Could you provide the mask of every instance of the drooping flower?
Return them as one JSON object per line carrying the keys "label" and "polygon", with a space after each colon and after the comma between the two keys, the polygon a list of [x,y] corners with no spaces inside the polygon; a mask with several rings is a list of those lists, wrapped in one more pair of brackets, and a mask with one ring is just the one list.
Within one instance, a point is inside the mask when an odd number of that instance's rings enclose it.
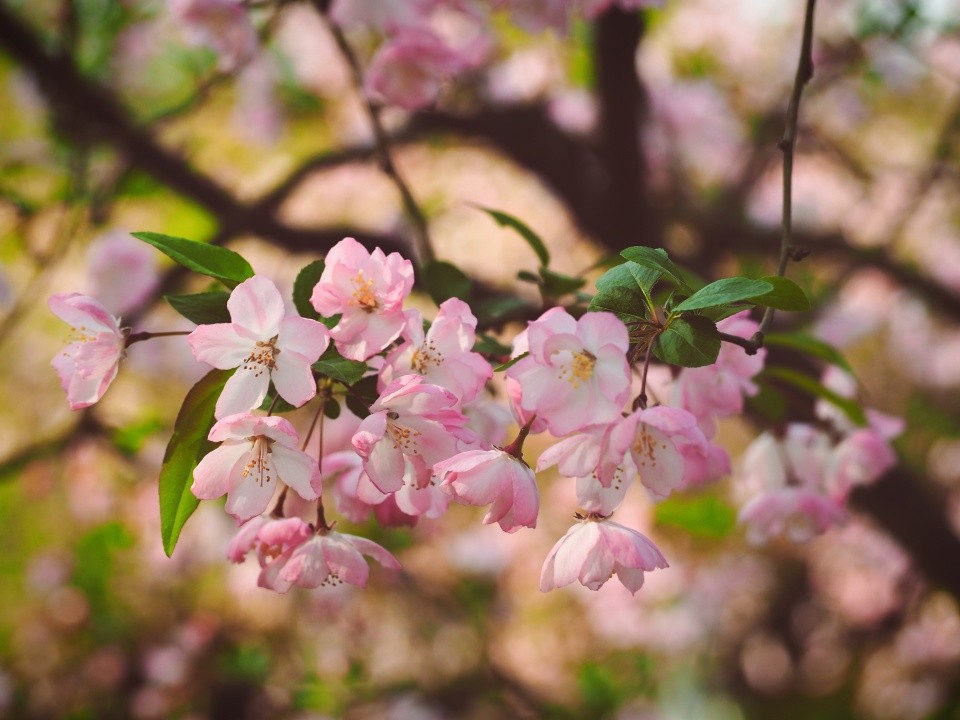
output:
{"label": "drooping flower", "polygon": [[298,437],[294,427],[286,420],[277,416],[259,417],[244,412],[220,419],[210,431],[209,440],[223,443],[204,457],[194,470],[194,480],[191,490],[198,499],[208,500],[227,495],[226,510],[241,523],[265,511],[281,481],[304,499],[311,500],[318,497],[320,486],[319,470],[313,458],[297,449]]}
{"label": "drooping flower", "polygon": [[387,256],[377,247],[371,254],[353,238],[344,238],[327,253],[323,273],[311,296],[311,302],[317,312],[326,317],[341,314],[340,322],[330,332],[340,353],[348,358],[362,361],[384,349],[399,336],[406,319],[401,305],[413,286],[413,268],[411,262],[394,252]]}
{"label": "drooping flower", "polygon": [[507,370],[507,376],[517,381],[522,391],[520,406],[544,421],[552,434],[562,436],[589,425],[611,422],[618,417],[630,393],[630,371],[626,356],[629,344],[628,333],[624,324],[610,312],[588,312],[577,321],[563,309],[553,309],[529,325],[526,336],[530,354]]}
{"label": "drooping flower", "polygon": [[313,528],[298,517],[273,520],[262,516],[251,520],[242,526],[228,547],[228,558],[235,563],[242,563],[250,550],[255,550],[261,569],[258,579],[258,586],[281,593],[287,592],[292,586],[292,582],[279,576],[281,572],[291,558],[294,550],[308,540],[313,534]]}
{"label": "drooping flower", "polygon": [[534,472],[521,460],[498,448],[490,450],[470,450],[438,463],[433,467],[441,489],[451,494],[455,500],[464,504],[478,506],[493,505],[482,520],[486,525],[497,521],[505,532],[513,532],[522,527],[535,528],[539,509],[539,494]]}
{"label": "drooping flower", "polygon": [[540,583],[540,589],[544,592],[578,581],[587,588],[596,591],[616,573],[620,581],[631,593],[635,593],[643,586],[644,572],[667,568],[668,564],[661,552],[651,540],[639,532],[606,519],[591,516],[571,528],[552,548],[542,568]]}
{"label": "drooping flower", "polygon": [[740,509],[739,522],[747,526],[747,538],[751,543],[761,544],[775,537],[782,535],[793,542],[804,543],[846,520],[846,513],[842,507],[826,496],[808,487],[794,486],[770,490],[756,496]]}
{"label": "drooping flower", "polygon": [[66,347],[53,359],[52,364],[57,372],[71,408],[75,410],[90,406],[100,400],[117,374],[119,363],[124,354],[125,338],[117,320],[100,303],[89,297],[76,293],[60,293],[50,297],[48,303],[51,311],[61,319],[69,324],[77,339]]}
{"label": "drooping flower", "polygon": [[315,397],[317,390],[311,367],[329,345],[329,332],[321,323],[294,315],[286,316],[283,301],[279,291],[271,281],[261,276],[255,276],[240,284],[233,290],[227,304],[232,322],[198,326],[187,338],[196,359],[220,369],[238,368],[228,380],[216,406],[216,416],[220,418],[259,407],[266,396],[271,379],[280,397],[298,407]]}
{"label": "drooping flower", "polygon": [[353,535],[330,531],[314,535],[294,549],[289,559],[279,571],[278,576],[281,581],[305,588],[336,587],[344,583],[365,588],[370,568],[362,555],[369,555],[387,569],[398,570],[402,567],[391,553],[371,540]]}
{"label": "drooping flower", "polygon": [[434,464],[455,454],[459,449],[458,442],[472,440],[473,434],[465,428],[466,418],[460,413],[456,396],[449,391],[428,383],[420,375],[406,375],[392,382],[370,408],[371,414],[363,420],[353,438],[353,445],[363,460],[364,471],[376,487],[383,493],[397,492],[403,485],[408,461],[417,473],[429,470]]}
{"label": "drooping flower", "polygon": [[389,353],[378,378],[382,389],[393,380],[406,374],[419,374],[431,383],[450,390],[465,404],[474,400],[492,375],[492,366],[478,353],[472,352],[476,337],[475,330],[477,321],[467,304],[454,297],[441,303],[437,316],[425,334],[422,318],[418,311],[410,311],[403,335],[405,342]]}

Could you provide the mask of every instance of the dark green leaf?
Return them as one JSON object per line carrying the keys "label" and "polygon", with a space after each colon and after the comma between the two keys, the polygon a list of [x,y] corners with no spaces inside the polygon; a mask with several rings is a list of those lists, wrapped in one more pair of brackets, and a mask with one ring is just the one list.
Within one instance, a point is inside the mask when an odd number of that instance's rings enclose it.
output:
{"label": "dark green leaf", "polygon": [[502,364],[495,368],[494,367],[494,372],[502,372],[506,370],[511,367],[522,359],[528,356],[530,352],[524,352],[519,355]]}
{"label": "dark green leaf", "polygon": [[230,323],[232,319],[226,305],[231,294],[220,291],[213,291],[201,293],[180,295],[168,295],[164,298],[179,314],[198,325]]}
{"label": "dark green leaf", "polygon": [[332,343],[323,355],[312,366],[313,370],[320,374],[342,383],[347,386],[351,386],[358,382],[365,375],[369,368],[366,363],[353,360],[342,357]]}
{"label": "dark green leaf", "polygon": [[488,214],[502,227],[508,227],[516,231],[530,246],[536,254],[540,262],[541,266],[548,266],[550,261],[550,256],[545,244],[539,236],[520,220],[504,212],[476,205],[476,208]]}
{"label": "dark green leaf", "polygon": [[434,261],[425,266],[424,273],[424,279],[425,285],[432,299],[438,305],[450,298],[455,297],[468,302],[472,291],[473,282],[460,269],[450,263],[443,261]]}
{"label": "dark green leaf", "polygon": [[646,320],[649,312],[646,299],[630,267],[631,263],[624,263],[611,269],[602,275],[596,282],[597,292],[589,305],[589,311],[607,311],[612,312],[626,322],[635,322],[639,320]]}
{"label": "dark green leaf", "polygon": [[854,400],[846,398],[827,388],[818,380],[794,369],[781,367],[767,367],[764,372],[765,376],[783,381],[812,396],[826,400],[840,408],[853,423],[860,426],[865,426],[867,422],[863,408]]}
{"label": "dark green leaf", "polygon": [[840,351],[832,345],[807,334],[795,332],[793,333],[775,333],[767,334],[764,338],[764,344],[792,349],[821,359],[831,364],[836,365],[852,375],[853,369]]}
{"label": "dark green leaf", "polygon": [[752,396],[746,398],[747,405],[753,410],[759,413],[770,422],[775,423],[782,420],[787,410],[787,402],[781,391],[771,386],[771,384],[762,378],[758,378],[754,380],[758,388],[758,392]]}
{"label": "dark green leaf", "polygon": [[674,284],[680,287],[687,287],[684,277],[684,272],[670,260],[666,252],[660,248],[652,248],[641,246],[634,246],[621,251],[621,256],[640,265],[660,272]]}
{"label": "dark green leaf", "polygon": [[526,313],[530,306],[528,302],[515,296],[501,296],[482,301],[474,305],[473,310],[479,322],[489,322],[508,319]]}
{"label": "dark green leaf", "polygon": [[193,479],[193,471],[199,462],[215,445],[206,439],[215,421],[214,414],[215,405],[232,370],[212,370],[188,392],[176,419],[173,433],[166,449],[160,474],[159,485],[161,532],[164,550],[169,557],[172,553],[182,528],[199,503],[190,490]]}
{"label": "dark green leaf", "polygon": [[346,406],[354,415],[361,419],[363,419],[370,415],[369,408],[364,402],[352,395],[346,395]]}
{"label": "dark green leaf", "polygon": [[271,412],[275,414],[291,412],[297,408],[293,405],[277,395],[275,387],[271,384],[267,394],[259,409],[265,412]]}
{"label": "dark green leaf", "polygon": [[298,312],[302,317],[315,320],[321,320],[320,315],[311,304],[310,299],[325,267],[324,260],[320,259],[310,263],[300,270],[294,283],[293,290],[293,301]]}
{"label": "dark green leaf", "polygon": [[542,279],[542,285],[544,293],[550,297],[557,297],[574,292],[584,286],[586,280],[561,274],[559,274],[544,267],[540,269],[540,276]]}
{"label": "dark green leaf", "polygon": [[721,499],[712,495],[685,495],[671,497],[655,505],[655,518],[658,525],[674,526],[693,536],[710,539],[720,539],[729,535],[736,526],[736,511]]}
{"label": "dark green leaf", "polygon": [[520,270],[517,274],[517,278],[521,281],[539,285],[541,281],[539,276],[536,274],[526,270]]}
{"label": "dark green leaf", "polygon": [[656,340],[653,351],[656,356],[664,362],[682,367],[698,367],[712,364],[716,361],[720,348],[721,340],[715,324],[708,319],[700,316],[693,315],[674,318]]}
{"label": "dark green leaf", "polygon": [[735,277],[721,279],[707,285],[676,306],[673,312],[682,312],[716,307],[743,301],[773,291],[773,284],[762,280],[755,280],[746,278]]}
{"label": "dark green leaf", "polygon": [[337,399],[331,397],[325,401],[323,411],[325,416],[330,419],[334,420],[338,418],[341,412],[341,406]]}
{"label": "dark green leaf", "polygon": [[773,289],[766,293],[749,298],[750,302],[760,305],[768,306],[780,310],[802,312],[810,309],[810,302],[801,287],[789,279],[777,276],[768,276],[760,279],[772,285]]}
{"label": "dark green leaf", "polygon": [[254,275],[252,267],[242,256],[226,248],[176,237],[150,232],[134,232],[133,236],[155,247],[186,268],[221,281],[231,289],[240,283]]}
{"label": "dark green leaf", "polygon": [[498,341],[496,338],[486,334],[478,333],[477,338],[472,351],[486,355],[501,356],[509,355],[511,352],[511,348]]}

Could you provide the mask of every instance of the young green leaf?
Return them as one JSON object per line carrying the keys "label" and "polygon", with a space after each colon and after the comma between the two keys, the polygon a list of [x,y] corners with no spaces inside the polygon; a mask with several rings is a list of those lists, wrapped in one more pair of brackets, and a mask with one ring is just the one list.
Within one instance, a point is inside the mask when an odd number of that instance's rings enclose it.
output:
{"label": "young green leaf", "polygon": [[628,262],[611,268],[596,281],[597,292],[589,304],[589,311],[611,311],[627,323],[648,319],[649,311],[645,296],[630,265],[639,271],[641,278],[648,280],[645,269]]}
{"label": "young green leaf", "polygon": [[320,315],[311,304],[310,299],[324,269],[325,265],[324,260],[320,259],[312,262],[301,269],[295,280],[293,288],[293,300],[296,308],[301,317],[320,321]]}
{"label": "young green leaf", "polygon": [[707,285],[676,306],[673,312],[682,312],[716,307],[746,300],[772,291],[774,286],[770,283],[765,281],[738,277],[720,279]]}
{"label": "young green leaf", "polygon": [[653,348],[654,355],[664,362],[682,367],[699,367],[709,365],[716,361],[721,345],[721,340],[715,324],[708,319],[699,315],[675,317],[658,337]]}
{"label": "young green leaf", "polygon": [[343,358],[332,343],[319,360],[312,365],[312,369],[317,372],[349,387],[355,384],[365,375],[369,368],[366,363]]}
{"label": "young green leaf", "polygon": [[529,352],[524,352],[502,364],[494,368],[494,372],[502,372],[508,369],[521,360],[529,355]]}
{"label": "young green leaf", "polygon": [[758,305],[768,306],[779,310],[801,312],[808,311],[812,305],[801,287],[791,280],[777,276],[767,276],[760,279],[774,286],[770,291],[750,298],[749,301]]}
{"label": "young green leaf", "polygon": [[206,439],[215,421],[214,414],[215,405],[232,371],[212,370],[189,391],[178,414],[172,435],[166,449],[160,474],[159,487],[161,534],[164,550],[169,557],[172,553],[182,528],[200,503],[190,490],[193,478],[193,471],[199,462],[215,445]]}
{"label": "young green leaf", "polygon": [[586,282],[583,278],[572,277],[549,270],[543,266],[540,270],[540,278],[542,282],[543,291],[547,296],[556,298],[574,292],[584,286]]}
{"label": "young green leaf", "polygon": [[431,297],[438,306],[447,299],[455,297],[465,301],[469,300],[473,285],[472,281],[458,268],[452,264],[444,261],[433,261],[424,267],[424,279],[426,287]]}
{"label": "young green leaf", "polygon": [[186,268],[219,280],[232,289],[240,283],[254,275],[252,267],[242,256],[226,248],[176,237],[150,232],[134,232],[133,236],[155,247]]}
{"label": "young green leaf", "polygon": [[660,272],[674,284],[680,287],[689,287],[684,279],[684,273],[677,265],[670,260],[666,251],[660,248],[652,248],[641,246],[634,246],[621,251],[621,256],[640,265]]}
{"label": "young green leaf", "polygon": [[538,235],[520,220],[504,212],[477,205],[473,206],[488,214],[502,227],[509,227],[518,233],[530,246],[536,254],[542,267],[549,266],[550,256],[545,244]]}
{"label": "young green leaf", "polygon": [[832,345],[812,336],[798,332],[791,333],[772,333],[765,335],[764,344],[768,346],[777,346],[795,350],[820,359],[837,366],[849,373],[853,374],[852,368],[842,353]]}
{"label": "young green leaf", "polygon": [[168,295],[163,298],[182,316],[198,325],[225,323],[231,322],[231,317],[226,305],[231,294],[220,291],[213,291],[201,293],[180,295]]}

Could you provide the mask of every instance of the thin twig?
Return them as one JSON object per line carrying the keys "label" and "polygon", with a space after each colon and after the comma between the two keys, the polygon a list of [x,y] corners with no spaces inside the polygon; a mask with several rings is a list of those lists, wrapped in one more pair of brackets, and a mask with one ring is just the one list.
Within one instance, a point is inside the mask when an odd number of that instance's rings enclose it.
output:
{"label": "thin twig", "polygon": [[314,6],[326,21],[341,53],[348,65],[357,91],[360,95],[372,127],[377,155],[381,169],[390,179],[400,193],[404,210],[413,226],[414,234],[414,249],[421,266],[428,264],[434,260],[434,254],[430,239],[427,221],[408,185],[398,170],[393,160],[388,135],[381,120],[381,107],[369,98],[364,89],[363,74],[358,58],[340,28],[328,19],[323,1],[314,0]]}

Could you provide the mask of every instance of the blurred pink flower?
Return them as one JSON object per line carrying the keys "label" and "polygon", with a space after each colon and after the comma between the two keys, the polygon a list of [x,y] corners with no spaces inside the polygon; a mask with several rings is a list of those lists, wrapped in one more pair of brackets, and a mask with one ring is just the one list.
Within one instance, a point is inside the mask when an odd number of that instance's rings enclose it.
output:
{"label": "blurred pink flower", "polygon": [[589,312],[577,320],[561,308],[546,313],[527,327],[527,339],[530,354],[507,370],[506,375],[522,387],[520,406],[544,421],[552,434],[562,436],[589,425],[610,422],[618,417],[630,393],[630,370],[626,358],[629,342],[626,326],[614,314],[603,312]]}
{"label": "blurred pink flower", "polygon": [[229,72],[258,52],[259,46],[257,35],[251,23],[244,5],[240,0],[168,0],[171,14],[191,44],[212,49],[219,57],[220,71]]}
{"label": "blurred pink flower", "polygon": [[76,293],[60,293],[50,297],[48,303],[50,310],[62,320],[69,324],[77,339],[61,351],[51,363],[59,375],[60,381],[72,410],[84,409],[100,400],[117,374],[119,363],[124,355],[126,339],[120,328],[118,319],[109,314],[101,304],[92,298]]}
{"label": "blurred pink flower", "polygon": [[544,592],[578,581],[587,588],[596,591],[616,573],[620,581],[631,593],[635,593],[643,586],[644,572],[668,567],[668,563],[654,543],[641,533],[608,520],[591,517],[574,526],[553,546],[541,570],[540,589]]}
{"label": "blurred pink flower", "polygon": [[321,323],[297,316],[286,316],[283,300],[279,291],[271,281],[261,276],[255,276],[240,284],[233,290],[227,304],[232,322],[198,326],[187,338],[196,359],[221,369],[238,368],[228,380],[216,406],[216,416],[220,418],[259,407],[266,396],[271,379],[280,397],[298,407],[315,397],[317,388],[311,368],[329,344],[329,332]]}
{"label": "blurred pink flower", "polygon": [[339,323],[330,331],[339,351],[346,357],[362,361],[384,349],[400,335],[406,320],[402,305],[413,286],[413,265],[396,252],[387,256],[377,247],[371,254],[353,238],[344,238],[327,253],[323,274],[312,292],[311,302],[317,312],[326,317],[342,314]]}
{"label": "blurred pink flower", "polygon": [[333,0],[329,13],[334,22],[345,28],[351,28],[355,26],[367,26],[387,34],[393,34],[404,28],[418,25],[424,23],[429,4],[425,0]]}
{"label": "blurred pink flower", "polygon": [[424,334],[422,317],[417,310],[408,311],[406,327],[403,332],[405,342],[389,353],[379,376],[380,390],[399,376],[413,373],[423,376],[428,382],[450,390],[464,403],[472,402],[493,374],[492,367],[480,354],[472,351],[476,339],[475,330],[477,321],[467,304],[456,298],[450,298],[441,304],[438,315]]}
{"label": "blurred pink flower", "polygon": [[203,500],[216,499],[227,493],[226,509],[240,524],[265,511],[279,484],[284,483],[307,501],[319,497],[320,477],[315,460],[297,448],[298,436],[290,422],[277,416],[259,417],[244,412],[220,419],[210,431],[209,440],[223,443],[204,457],[194,470],[191,490],[196,497]]}
{"label": "blurred pink flower", "polygon": [[505,532],[513,532],[522,527],[535,528],[539,509],[539,494],[534,472],[522,461],[500,449],[467,451],[436,464],[434,471],[440,483],[440,487],[460,503],[477,506],[493,505],[483,519],[484,524],[498,522]]}
{"label": "blurred pink flower", "polygon": [[306,588],[335,587],[343,583],[365,588],[370,568],[362,555],[369,555],[387,569],[400,570],[402,566],[393,555],[376,543],[366,538],[332,531],[309,538],[293,550],[290,558],[279,571],[278,576],[281,581]]}
{"label": "blurred pink flower", "polygon": [[155,262],[155,252],[147,245],[123,231],[112,231],[98,237],[90,245],[87,251],[87,263],[91,295],[99,299],[112,313],[121,316],[138,307],[153,293],[158,283],[158,274]]}
{"label": "blurred pink flower", "polygon": [[285,594],[292,586],[292,582],[280,576],[281,571],[290,559],[295,549],[308,540],[314,532],[312,527],[298,517],[275,520],[261,516],[251,520],[242,526],[228,547],[228,558],[235,563],[241,563],[251,550],[256,550],[261,570],[257,583],[261,587]]}

